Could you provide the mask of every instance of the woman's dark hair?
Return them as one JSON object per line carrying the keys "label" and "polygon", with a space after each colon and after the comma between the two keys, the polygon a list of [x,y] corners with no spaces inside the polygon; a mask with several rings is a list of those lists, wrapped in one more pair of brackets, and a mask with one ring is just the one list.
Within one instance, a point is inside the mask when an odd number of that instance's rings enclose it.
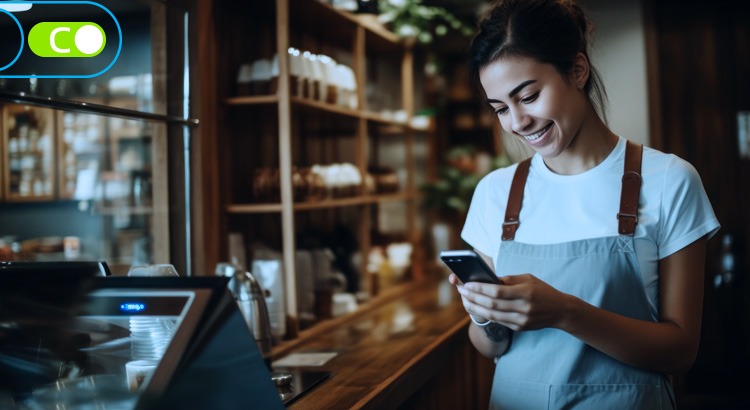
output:
{"label": "woman's dark hair", "polygon": [[565,77],[571,72],[577,53],[583,53],[589,61],[590,73],[584,89],[602,118],[606,120],[607,95],[598,72],[590,61],[588,50],[588,36],[593,27],[580,7],[572,0],[497,0],[483,15],[479,22],[478,31],[471,43],[469,59],[469,74],[474,85],[482,90],[479,80],[479,72],[486,66],[501,57],[514,56],[530,58],[540,62],[553,65],[559,73]]}

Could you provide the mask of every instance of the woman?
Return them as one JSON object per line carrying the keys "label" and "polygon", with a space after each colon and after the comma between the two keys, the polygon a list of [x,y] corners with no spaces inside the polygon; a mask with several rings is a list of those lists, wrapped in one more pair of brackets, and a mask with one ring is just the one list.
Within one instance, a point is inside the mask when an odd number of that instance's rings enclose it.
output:
{"label": "woman", "polygon": [[613,133],[602,120],[604,91],[587,53],[590,25],[581,8],[570,0],[508,0],[496,2],[483,18],[471,47],[471,70],[506,133],[536,151],[531,159],[490,173],[477,186],[461,236],[495,269],[503,284],[460,283],[455,275],[450,275],[473,322],[468,331],[471,341],[481,354],[497,359],[490,408],[530,409],[542,408],[639,409],[673,408],[675,403],[665,375],[687,371],[696,357],[700,332],[706,240],[720,228],[695,169],[681,158],[635,144]]}

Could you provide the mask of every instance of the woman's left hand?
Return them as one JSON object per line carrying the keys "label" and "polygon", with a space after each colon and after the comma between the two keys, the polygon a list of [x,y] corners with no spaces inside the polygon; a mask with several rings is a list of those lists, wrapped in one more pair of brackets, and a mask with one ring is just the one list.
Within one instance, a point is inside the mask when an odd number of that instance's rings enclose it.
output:
{"label": "woman's left hand", "polygon": [[570,297],[554,288],[531,274],[526,274],[501,277],[502,286],[490,285],[477,282],[471,282],[458,287],[459,293],[463,296],[466,309],[475,315],[507,326],[513,330],[532,330],[550,327],[560,327],[563,320],[566,305]]}

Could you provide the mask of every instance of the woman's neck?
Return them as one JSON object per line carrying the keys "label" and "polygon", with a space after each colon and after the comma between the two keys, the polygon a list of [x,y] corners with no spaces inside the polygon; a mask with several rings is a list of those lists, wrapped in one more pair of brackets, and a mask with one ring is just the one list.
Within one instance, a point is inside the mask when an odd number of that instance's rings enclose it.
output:
{"label": "woman's neck", "polygon": [[563,152],[555,158],[545,158],[544,161],[548,168],[557,174],[566,175],[573,175],[583,173],[595,167],[607,158],[617,144],[619,137],[612,132],[595,112],[592,112],[579,130],[577,134]]}

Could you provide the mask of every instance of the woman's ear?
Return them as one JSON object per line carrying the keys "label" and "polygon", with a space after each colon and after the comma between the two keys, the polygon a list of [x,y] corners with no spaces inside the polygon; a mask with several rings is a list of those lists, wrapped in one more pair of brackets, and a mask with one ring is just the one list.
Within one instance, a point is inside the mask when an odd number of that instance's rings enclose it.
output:
{"label": "woman's ear", "polygon": [[571,82],[576,88],[580,89],[584,88],[589,79],[590,73],[590,68],[589,64],[588,59],[583,53],[579,52],[576,56],[570,73],[569,78]]}

